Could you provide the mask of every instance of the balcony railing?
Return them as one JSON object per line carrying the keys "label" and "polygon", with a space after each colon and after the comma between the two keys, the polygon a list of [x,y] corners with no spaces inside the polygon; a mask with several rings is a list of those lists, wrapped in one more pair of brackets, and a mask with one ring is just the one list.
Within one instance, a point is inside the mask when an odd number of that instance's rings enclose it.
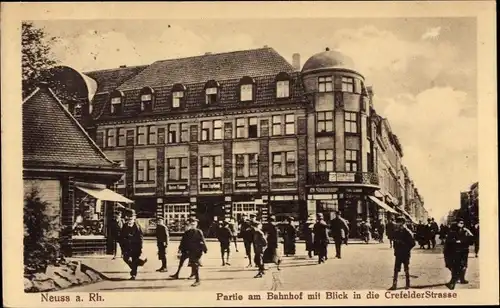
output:
{"label": "balcony railing", "polygon": [[308,184],[311,185],[333,183],[349,183],[364,184],[379,185],[379,179],[377,174],[372,172],[309,172],[308,175]]}

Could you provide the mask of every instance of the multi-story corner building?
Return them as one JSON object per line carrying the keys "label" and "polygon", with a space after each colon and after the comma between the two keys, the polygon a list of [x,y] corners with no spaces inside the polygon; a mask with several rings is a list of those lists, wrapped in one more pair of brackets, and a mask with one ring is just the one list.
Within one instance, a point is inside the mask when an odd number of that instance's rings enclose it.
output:
{"label": "multi-story corner building", "polygon": [[464,219],[467,226],[471,226],[478,222],[479,222],[479,209],[478,205],[479,201],[478,186],[478,182],[474,182],[470,187],[469,190],[460,193],[460,207],[459,212],[460,216]]}
{"label": "multi-story corner building", "polygon": [[208,229],[214,219],[236,218],[245,213],[256,213],[265,220],[270,213],[282,221],[287,215],[303,220],[310,214],[321,212],[328,219],[333,211],[339,210],[350,223],[355,237],[357,224],[362,220],[386,218],[386,212],[397,214],[399,209],[387,204],[400,205],[404,194],[400,178],[402,149],[397,137],[391,132],[388,121],[377,115],[373,106],[371,88],[365,87],[363,75],[354,69],[353,61],[338,52],[327,50],[309,58],[300,71],[300,55],[294,54],[292,66],[272,48],[264,48],[159,61],[147,66],[129,67],[79,74],[68,68],[58,79],[96,91],[93,99],[72,102],[68,107],[81,121],[109,158],[122,163],[127,169],[126,174],[114,189],[132,199],[139,217],[165,216],[173,231],[180,230],[185,219],[192,214],[197,216],[203,229]]}

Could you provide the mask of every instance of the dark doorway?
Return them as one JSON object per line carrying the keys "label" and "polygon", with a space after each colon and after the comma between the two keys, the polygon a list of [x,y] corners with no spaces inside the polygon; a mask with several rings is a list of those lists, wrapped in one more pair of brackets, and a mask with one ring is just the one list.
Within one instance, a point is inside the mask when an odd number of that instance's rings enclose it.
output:
{"label": "dark doorway", "polygon": [[[216,229],[218,222],[224,219],[224,205],[223,201],[219,200],[210,200],[212,199],[204,200],[203,199],[198,202],[196,213],[197,218],[199,221],[198,225],[200,229],[204,232],[205,236],[210,237],[214,237]],[[214,218],[217,217],[217,219]]]}

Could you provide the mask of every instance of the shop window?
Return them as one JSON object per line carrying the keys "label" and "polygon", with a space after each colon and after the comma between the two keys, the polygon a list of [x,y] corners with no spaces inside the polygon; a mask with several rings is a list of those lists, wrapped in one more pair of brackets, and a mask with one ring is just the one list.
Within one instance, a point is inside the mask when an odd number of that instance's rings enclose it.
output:
{"label": "shop window", "polygon": [[348,172],[357,172],[358,170],[358,151],[356,150],[346,150],[345,164],[345,171]]}
{"label": "shop window", "polygon": [[105,147],[109,148],[111,147],[115,147],[116,145],[115,133],[115,129],[111,128],[110,129],[106,129],[106,142]]}
{"label": "shop window", "polygon": [[136,135],[137,145],[145,145],[146,140],[145,139],[145,133],[146,127],[144,126],[138,126],[136,131]]}
{"label": "shop window", "polygon": [[157,141],[156,136],[156,127],[153,125],[149,125],[145,128],[147,128],[147,144],[149,145],[156,144]]}
{"label": "shop window", "polygon": [[332,132],[334,131],[334,126],[333,113],[332,111],[328,111],[326,112],[317,112],[317,132],[319,133]]}
{"label": "shop window", "polygon": [[189,128],[188,123],[181,123],[180,126],[180,142],[188,142],[189,140]]}
{"label": "shop window", "polygon": [[78,197],[75,203],[75,212],[74,223],[72,227],[72,232],[74,237],[101,237],[105,236],[105,219],[104,221],[105,212],[104,207],[105,203],[88,195]]}
{"label": "shop window", "polygon": [[333,90],[333,81],[332,76],[327,76],[325,77],[319,77],[318,80],[318,91],[321,92],[332,92]]}
{"label": "shop window", "polygon": [[334,198],[331,200],[322,200],[318,201],[318,211],[319,213],[323,213],[324,217],[326,220],[330,220],[333,218],[333,214],[334,212],[339,210],[339,203],[336,195],[333,195]]}
{"label": "shop window", "polygon": [[201,141],[206,141],[210,140],[210,133],[212,126],[212,122],[210,121],[202,121],[201,124]]}
{"label": "shop window", "polygon": [[273,136],[277,136],[282,135],[282,126],[281,128],[282,116],[280,115],[276,115],[272,116],[272,128]]}
{"label": "shop window", "polygon": [[168,124],[167,128],[167,132],[168,136],[167,139],[167,143],[172,144],[176,143],[177,141],[177,124]]}
{"label": "shop window", "polygon": [[126,146],[126,132],[125,128],[118,128],[117,131],[118,136],[117,141],[118,142],[117,146],[122,147],[122,146]]}
{"label": "shop window", "polygon": [[233,202],[232,207],[232,216],[238,221],[240,221],[242,216],[245,215],[249,216],[251,214],[258,214],[258,212],[257,205],[253,202]]}
{"label": "shop window", "polygon": [[295,134],[295,115],[293,114],[289,114],[285,115],[285,134],[287,135],[291,135]]}
{"label": "shop window", "polygon": [[136,182],[139,183],[150,182],[154,182],[155,180],[156,172],[155,174],[156,168],[156,160],[154,159],[144,159],[140,160],[136,160]]}
{"label": "shop window", "polygon": [[248,138],[256,138],[258,137],[258,133],[257,118],[255,117],[250,117],[248,120]]}
{"label": "shop window", "polygon": [[214,120],[213,123],[213,140],[221,140],[222,138],[222,121],[220,120]]}
{"label": "shop window", "polygon": [[344,113],[345,117],[345,132],[348,133],[358,133],[358,129],[357,114],[354,112],[346,112]]}
{"label": "shop window", "polygon": [[354,78],[350,77],[342,77],[342,91],[344,92],[348,92],[353,93],[354,91]]}
{"label": "shop window", "polygon": [[332,150],[319,150],[318,153],[318,171],[321,172],[333,172],[334,170],[334,151]]}
{"label": "shop window", "polygon": [[165,204],[166,210],[165,220],[168,228],[170,232],[184,232],[187,224],[187,221],[190,215],[190,204]]}
{"label": "shop window", "polygon": [[188,159],[187,157],[184,157],[180,158],[169,158],[167,162],[168,170],[168,179],[172,181],[184,181],[188,179]]}

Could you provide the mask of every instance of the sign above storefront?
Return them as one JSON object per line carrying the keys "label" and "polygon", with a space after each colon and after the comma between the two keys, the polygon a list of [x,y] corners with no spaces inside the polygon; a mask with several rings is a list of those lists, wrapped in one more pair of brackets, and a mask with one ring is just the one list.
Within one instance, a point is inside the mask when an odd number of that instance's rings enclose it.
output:
{"label": "sign above storefront", "polygon": [[336,193],[338,190],[338,188],[330,187],[312,187],[309,189],[309,193],[313,194],[316,193]]}
{"label": "sign above storefront", "polygon": [[330,172],[329,175],[329,181],[332,182],[354,182],[355,180],[355,173],[346,173]]}
{"label": "sign above storefront", "polygon": [[183,191],[187,190],[188,187],[187,184],[167,184],[167,191]]}
{"label": "sign above storefront", "polygon": [[208,183],[201,183],[201,191],[214,191],[221,190],[222,185],[221,184],[220,182],[212,182]]}
{"label": "sign above storefront", "polygon": [[258,184],[258,182],[256,181],[240,181],[235,183],[235,188],[238,189],[256,189]]}

